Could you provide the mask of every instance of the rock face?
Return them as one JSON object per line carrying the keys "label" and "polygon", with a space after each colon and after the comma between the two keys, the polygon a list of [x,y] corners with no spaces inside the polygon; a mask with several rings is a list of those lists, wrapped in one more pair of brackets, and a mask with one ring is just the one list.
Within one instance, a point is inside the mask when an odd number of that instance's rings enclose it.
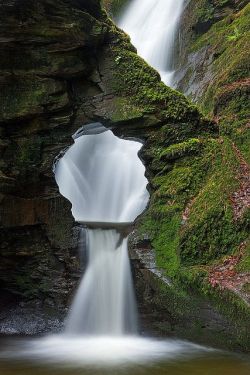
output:
{"label": "rock face", "polygon": [[240,149],[249,164],[250,159],[249,152],[249,133],[248,129],[249,119],[249,65],[250,55],[248,45],[250,30],[250,9],[248,1],[238,0],[227,1],[207,0],[189,1],[183,13],[180,27],[179,44],[179,58],[176,79],[177,88],[183,92],[191,99],[198,104],[204,113],[214,116],[220,127],[220,134],[229,136]]}
{"label": "rock face", "polygon": [[[228,145],[234,155],[231,161],[233,165],[233,158],[239,166],[234,171],[235,178],[238,182],[238,189],[231,184],[225,198],[231,202],[230,206],[233,211],[233,227],[245,227],[247,232],[249,225],[250,194],[249,171],[250,156],[249,151],[249,88],[249,66],[250,56],[248,47],[250,32],[250,9],[249,2],[236,0],[230,1],[204,0],[194,1],[190,0],[187,4],[180,24],[178,66],[176,74],[176,87],[183,92],[199,106],[201,110],[218,124],[221,142]],[[250,252],[248,235],[244,234],[242,242],[234,254],[223,259],[218,264],[210,265],[209,276],[210,284],[223,290],[229,290],[238,295],[249,305],[250,270],[249,263]],[[193,200],[184,212],[184,219],[189,218],[190,210],[197,201]],[[217,245],[221,252],[221,245]]]}
{"label": "rock face", "polygon": [[125,7],[132,1],[130,0],[102,0],[102,4],[103,6],[112,17],[113,18],[119,17],[119,15],[123,12]]}
{"label": "rock face", "polygon": [[158,268],[154,250],[148,240],[141,240],[137,233],[133,232],[130,238],[130,255],[133,267],[134,275],[140,318],[140,323],[144,333],[159,336],[182,337],[198,343],[221,347],[232,347],[236,350],[242,350],[243,346],[240,341],[235,340],[235,334],[237,329],[237,325],[232,324],[219,310],[215,308],[212,300],[205,299],[195,293],[195,289],[190,288],[186,294],[181,288],[176,287],[172,280],[166,277],[165,269]]}
{"label": "rock face", "polygon": [[[77,232],[70,210],[70,204],[59,194],[52,170],[54,160],[58,154],[72,143],[71,135],[82,125],[94,120],[101,120],[106,124],[128,124],[142,126],[145,122],[149,127],[162,120],[156,120],[154,113],[160,114],[157,107],[145,116],[142,109],[117,93],[119,89],[114,81],[112,71],[118,69],[120,59],[119,52],[134,55],[134,50],[125,36],[118,32],[102,12],[98,1],[59,1],[55,4],[51,1],[14,1],[5,1],[0,4],[1,15],[0,62],[1,79],[0,108],[1,140],[1,274],[0,278],[3,292],[2,307],[8,303],[14,309],[19,302],[41,307],[44,311],[49,310],[53,316],[56,310],[64,311],[79,276],[79,263],[77,257]],[[179,114],[189,110],[186,100],[163,88],[173,105],[176,100],[180,102]],[[152,87],[155,83],[160,86],[159,77],[135,57],[136,63],[152,75]],[[196,109],[189,112],[198,122],[200,118]],[[129,84],[125,87],[130,90]],[[133,131],[128,129],[127,134]]]}
{"label": "rock face", "polygon": [[[215,120],[218,126],[222,142],[230,142],[237,161],[241,165],[235,177],[238,181],[238,189],[231,189],[230,199],[233,209],[234,222],[240,223],[243,217],[249,215],[250,201],[249,164],[250,160],[249,145],[249,84],[249,68],[250,55],[248,46],[250,33],[250,7],[248,1],[230,1],[201,0],[189,2],[184,10],[180,27],[180,49],[178,67],[176,77],[177,87],[191,99],[197,103],[201,110]],[[236,256],[244,257],[237,269],[238,279],[245,278],[249,281],[249,242],[242,245],[245,251],[237,251]],[[244,295],[244,286],[241,291],[236,287],[237,282],[232,280],[233,275],[227,280],[238,293]],[[229,259],[229,264],[235,260]],[[220,283],[225,283],[221,279]]]}
{"label": "rock face", "polygon": [[138,57],[127,36],[117,29],[100,7],[99,1],[29,0],[20,2],[16,0],[0,2],[0,54],[1,88],[0,94],[1,156],[0,176],[1,182],[1,275],[3,312],[1,316],[3,331],[28,333],[22,316],[38,316],[37,326],[33,324],[31,333],[60,328],[60,323],[79,278],[80,267],[77,252],[78,229],[72,217],[69,204],[58,192],[53,173],[53,164],[56,157],[72,143],[72,136],[81,126],[90,122],[100,122],[119,136],[140,138],[145,142],[140,155],[146,165],[151,197],[149,208],[136,224],[136,239],[131,247],[140,248],[141,241],[146,238],[147,244],[155,253],[157,268],[173,279],[171,284],[152,281],[151,272],[135,257],[133,262],[140,307],[146,322],[150,317],[161,322],[154,332],[173,333],[183,337],[196,337],[195,332],[202,332],[204,343],[207,337],[222,329],[225,340],[219,339],[213,344],[244,348],[247,341],[246,324],[248,311],[245,305],[233,304],[229,312],[221,309],[224,315],[217,319],[218,324],[206,329],[212,320],[210,315],[217,316],[217,308],[229,299],[216,295],[218,307],[211,307],[211,314],[203,314],[198,326],[195,321],[185,327],[190,311],[206,309],[207,302],[200,297],[193,298],[195,304],[187,305],[189,291],[199,290],[207,276],[206,264],[235,250],[246,237],[245,219],[240,223],[233,223],[233,210],[228,199],[232,189],[237,190],[238,186],[235,175],[240,167],[229,141],[220,141],[216,124],[203,118],[196,107],[190,104],[183,95],[166,87],[157,73]]}
{"label": "rock face", "polygon": [[[75,122],[77,101],[81,101],[73,90],[78,90],[78,85],[84,84],[88,96],[88,89],[98,92],[95,82],[88,84],[88,77],[95,68],[95,51],[104,38],[103,26],[92,17],[92,13],[98,16],[101,12],[98,2],[59,2],[57,7],[50,1],[1,2],[1,57],[0,61],[1,79],[0,109],[1,141],[1,284],[7,299],[14,308],[19,301],[39,306],[53,316],[57,310],[63,311],[68,304],[69,295],[78,278],[77,241],[77,228],[73,228],[74,222],[70,212],[70,204],[58,192],[52,169],[55,157],[72,142],[71,136],[78,126]],[[82,123],[87,122],[82,112]]]}

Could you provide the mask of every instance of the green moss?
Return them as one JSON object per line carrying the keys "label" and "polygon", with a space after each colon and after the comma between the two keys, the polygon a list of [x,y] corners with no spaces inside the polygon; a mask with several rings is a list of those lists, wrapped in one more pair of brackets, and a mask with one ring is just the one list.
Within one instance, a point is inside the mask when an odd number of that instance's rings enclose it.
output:
{"label": "green moss", "polygon": [[138,118],[140,119],[143,115],[143,109],[138,106],[133,105],[132,103],[128,103],[128,101],[124,98],[115,97],[113,104],[113,110],[112,112],[111,119],[113,122],[117,122],[130,121]]}
{"label": "green moss", "polygon": [[[215,156],[216,160],[213,171],[192,205],[187,224],[183,227],[180,244],[182,263],[190,265],[210,262],[216,258],[220,258],[222,254],[237,251],[239,244],[247,238],[248,220],[246,214],[239,222],[234,221],[230,195],[240,187],[237,178],[239,171],[239,162],[230,144],[230,140],[234,142],[247,162],[250,162],[249,139],[249,84],[248,80],[250,55],[248,46],[250,34],[250,6],[249,4],[240,11],[225,18],[221,21],[214,24],[209,31],[194,39],[189,50],[196,53],[209,46],[209,50],[213,55],[210,74],[211,78],[203,94],[199,99],[199,106],[205,113],[211,116],[216,115],[219,120],[219,129],[224,141],[223,154],[216,152]],[[249,270],[248,256],[244,256],[241,263],[244,270]],[[203,7],[205,3],[200,1],[197,7]]]}
{"label": "green moss", "polygon": [[[170,276],[174,276],[178,270],[179,266],[179,259],[177,254],[179,242],[179,229],[181,222],[180,214],[178,214],[178,209],[167,210],[167,208],[164,213],[163,206],[157,207],[153,205],[143,221],[143,223],[140,229],[143,232],[147,232],[152,239],[152,244],[156,250],[156,258],[157,264],[160,268],[165,269],[166,273]],[[160,220],[159,219],[162,214],[164,218],[168,217],[166,221]]]}
{"label": "green moss", "polygon": [[119,47],[114,47],[112,50],[117,67],[115,68],[115,72],[112,83],[112,89],[116,91],[120,96],[125,97],[132,107],[136,105],[143,109],[143,114],[148,114],[157,112],[161,117],[161,120],[168,119],[166,120],[176,122],[185,117],[189,119],[195,119],[198,115],[197,108],[187,101],[187,99],[181,94],[167,87],[161,82],[159,74],[154,69],[149,66],[133,51],[124,50],[123,45]]}
{"label": "green moss", "polygon": [[198,191],[206,175],[209,161],[204,156],[204,151],[202,145],[204,141],[197,139],[190,139],[185,142],[170,146],[166,148],[151,149],[153,160],[150,165],[156,164],[155,160],[167,156],[169,164],[169,169],[163,163],[162,171],[158,176],[152,177],[150,181],[153,192],[149,208],[142,222],[140,231],[150,233],[155,250],[156,249],[158,265],[164,268],[172,276],[176,273],[180,264],[179,250],[181,237],[181,231],[182,213],[186,205]]}
{"label": "green moss", "polygon": [[7,80],[3,92],[0,92],[0,120],[9,120],[15,118],[21,118],[30,117],[43,112],[44,110],[44,106],[48,106],[51,110],[56,110],[61,107],[64,107],[68,102],[68,98],[64,91],[65,86],[61,82],[46,78],[42,79],[32,75],[27,75],[26,77],[20,76],[10,76]]}
{"label": "green moss", "polygon": [[[250,67],[249,63],[250,59],[250,52],[248,47],[250,36],[250,3],[242,9],[214,24],[209,31],[200,36],[196,37],[191,43],[189,53],[201,51],[205,48],[209,48],[209,52],[213,57],[210,67],[210,79],[206,86],[203,87],[203,94],[198,99],[198,104],[203,112],[207,115],[212,116],[216,116],[220,121],[220,129],[221,135],[229,136],[236,144],[248,162],[250,162],[249,147],[249,137],[248,118],[250,109],[249,98],[249,82],[248,80]],[[198,10],[208,10],[205,6],[204,0],[195,4]],[[215,6],[224,6],[228,2],[216,2]],[[192,75],[189,71],[188,76]]]}
{"label": "green moss", "polygon": [[41,158],[41,151],[42,143],[41,139],[37,136],[35,137],[30,137],[29,139],[25,139],[21,140],[23,142],[20,142],[16,151],[16,167],[25,175],[31,172],[34,167],[36,169],[40,162]]}
{"label": "green moss", "polygon": [[213,64],[213,69],[216,76],[216,84],[220,85],[220,83],[225,82],[229,83],[236,79],[243,78],[247,73],[247,69],[242,68],[244,64],[248,65],[249,50],[246,48],[249,40],[249,19],[250,7],[249,5],[236,15],[233,22],[231,16],[217,23],[205,34],[198,38],[192,46],[192,51],[196,51],[207,45],[211,45],[216,52]]}
{"label": "green moss", "polygon": [[[230,199],[231,194],[238,189],[239,183],[236,177],[239,170],[239,165],[230,140],[226,138],[217,140],[208,138],[191,139],[165,148],[151,148],[151,159],[150,166],[157,166],[159,170],[158,175],[150,177],[150,183],[152,194],[150,205],[142,221],[140,228],[141,232],[149,233],[153,245],[156,250],[158,265],[166,270],[166,274],[178,277],[178,268],[187,265],[191,266],[205,264],[236,250],[241,242],[246,238],[247,228],[247,220],[243,219],[239,223],[235,223],[233,216],[233,211]],[[182,214],[188,203],[190,204],[185,221],[182,223]],[[165,157],[168,164],[158,162]]]}
{"label": "green moss", "polygon": [[163,150],[160,155],[160,159],[167,160],[174,160],[179,158],[185,155],[192,154],[194,155],[200,151],[202,145],[201,140],[197,139],[194,138],[182,143],[172,145]]}
{"label": "green moss", "polygon": [[233,211],[230,199],[231,194],[238,189],[239,183],[235,176],[237,176],[239,168],[239,163],[236,158],[230,140],[225,139],[221,147],[214,150],[214,161],[210,175],[197,196],[191,208],[187,225],[183,228],[181,244],[181,257],[184,264],[196,264],[205,263],[227,253],[233,252],[246,237],[247,233],[247,221],[243,219],[240,223],[235,223],[233,216]]}
{"label": "green moss", "polygon": [[240,345],[244,350],[249,350],[249,332],[246,331],[250,317],[249,307],[245,301],[236,294],[229,290],[221,290],[217,288],[213,288],[208,282],[207,279],[208,273],[206,267],[196,266],[194,267],[183,267],[179,270],[177,282],[180,286],[185,285],[187,289],[198,292],[207,297],[208,299],[219,312],[229,319],[231,332],[234,332],[235,337],[237,338]]}
{"label": "green moss", "polygon": [[247,162],[250,163],[250,132],[248,124],[249,110],[249,96],[248,87],[243,85],[240,87],[236,87],[232,90],[221,92],[219,91],[218,99],[220,103],[219,105],[220,107],[221,118],[220,123],[220,130],[221,134],[230,137],[239,149]]}

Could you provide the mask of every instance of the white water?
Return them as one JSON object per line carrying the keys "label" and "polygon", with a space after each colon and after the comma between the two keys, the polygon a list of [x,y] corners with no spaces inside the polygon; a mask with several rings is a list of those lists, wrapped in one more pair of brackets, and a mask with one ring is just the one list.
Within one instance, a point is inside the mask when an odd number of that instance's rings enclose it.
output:
{"label": "white water", "polygon": [[183,8],[184,0],[132,0],[124,14],[118,22],[119,27],[125,31],[130,35],[132,43],[136,46],[139,55],[141,56],[161,74],[162,80],[171,87],[174,73],[173,66],[173,59],[176,33],[181,13]]}
{"label": "white water", "polygon": [[[99,226],[109,223],[111,227],[119,223],[131,223],[145,209],[149,195],[146,189],[147,181],[144,175],[146,169],[138,157],[138,153],[142,145],[134,141],[122,140],[114,136],[111,131],[106,131],[99,134],[91,134],[82,136],[76,139],[74,144],[57,164],[55,174],[60,191],[72,204],[72,213],[77,221]],[[88,229],[87,253],[88,261],[87,268],[75,297],[67,321],[66,334],[117,335],[136,332],[136,326],[137,314],[127,248],[127,240],[117,230]]]}
{"label": "white water", "polygon": [[62,195],[69,199],[72,204],[72,212],[76,221],[83,222],[133,222],[138,215],[145,209],[149,195],[146,189],[147,181],[144,175],[145,169],[137,154],[142,146],[139,142],[123,140],[113,135],[112,131],[107,131],[100,134],[82,136],[76,139],[74,144],[58,162],[55,175],[58,186]]}
{"label": "white water", "polygon": [[117,246],[120,240],[120,234],[114,230],[106,230],[97,229],[88,231],[88,266],[73,303],[72,309],[68,319],[66,330],[69,334],[121,335],[128,332],[135,333],[137,326],[135,301],[131,276],[127,247],[127,239],[123,239],[118,247]]}
{"label": "white water", "polygon": [[[64,334],[52,335],[38,339],[17,341],[15,345],[5,349],[0,355],[0,359],[17,360],[26,364],[31,361],[36,363],[54,365],[63,369],[74,367],[109,369],[113,374],[113,366],[117,372],[128,366],[141,370],[143,366],[152,366],[153,363],[170,361],[188,358],[206,353],[210,349],[178,340],[158,340],[139,337],[136,333],[136,309],[127,249],[127,238],[123,238],[116,230],[92,229],[88,231],[87,250],[88,264],[71,309]],[[146,187],[147,181],[144,175],[144,168],[137,155],[141,145],[137,143],[118,139],[109,131],[95,136],[87,135],[77,139],[75,143],[58,163],[56,169],[56,179],[62,193],[73,203],[73,213],[79,221],[115,222],[132,221],[145,208],[148,198]],[[80,243],[84,249],[84,234],[81,230]]]}
{"label": "white water", "polygon": [[[214,350],[202,346],[179,340],[160,340],[145,338],[137,336],[124,336],[120,337],[102,336],[76,336],[52,335],[42,339],[24,340],[18,341],[15,346],[7,347],[4,351],[0,353],[0,359],[18,359],[26,363],[32,361],[40,363],[43,365],[47,364],[59,366],[64,370],[69,367],[98,368],[105,370],[110,368],[110,372],[105,372],[105,374],[116,374],[120,373],[124,374],[123,370],[127,367],[132,367],[132,374],[136,368],[136,373],[144,374],[143,367],[148,365],[150,369],[153,364],[159,362],[171,362],[177,360],[183,360],[198,356],[205,355]],[[129,368],[126,374],[131,374]],[[94,374],[97,372],[88,372],[88,374]],[[112,371],[115,367],[115,372]]]}

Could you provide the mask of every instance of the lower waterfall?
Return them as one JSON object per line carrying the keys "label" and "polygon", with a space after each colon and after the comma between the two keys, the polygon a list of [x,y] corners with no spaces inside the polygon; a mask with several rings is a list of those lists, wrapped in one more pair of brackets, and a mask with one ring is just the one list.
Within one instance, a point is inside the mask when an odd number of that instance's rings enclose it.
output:
{"label": "lower waterfall", "polygon": [[121,235],[115,230],[109,230],[94,229],[88,230],[87,253],[88,265],[84,276],[77,293],[73,302],[72,309],[69,315],[66,327],[66,333],[73,334],[120,335],[127,333],[135,333],[137,329],[137,315],[128,255],[126,238],[120,239]]}

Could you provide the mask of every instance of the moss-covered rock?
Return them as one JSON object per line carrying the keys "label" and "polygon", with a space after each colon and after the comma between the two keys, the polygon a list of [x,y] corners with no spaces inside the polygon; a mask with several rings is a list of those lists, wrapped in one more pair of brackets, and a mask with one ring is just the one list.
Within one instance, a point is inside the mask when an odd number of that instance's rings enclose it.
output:
{"label": "moss-covered rock", "polygon": [[[207,32],[201,29],[199,33],[194,26],[197,20],[195,18],[197,14],[207,11],[206,1],[195,2],[191,1],[183,16],[182,27],[185,33],[185,41],[188,34],[190,43],[185,43],[186,47],[181,48],[180,68],[177,74],[178,88],[185,93],[193,100],[198,103],[204,113],[215,117],[220,126],[220,132],[230,137],[238,146],[245,158],[249,163],[249,131],[248,127],[249,117],[249,65],[250,58],[248,44],[250,33],[250,8],[248,2],[224,2],[218,5],[224,10],[218,20],[214,14],[216,8],[209,2],[213,10],[211,14],[211,26]],[[195,7],[195,15],[189,18],[192,11]]]}
{"label": "moss-covered rock", "polygon": [[111,16],[115,18],[119,16],[127,5],[132,1],[130,0],[102,0],[102,4],[103,6],[108,12]]}

